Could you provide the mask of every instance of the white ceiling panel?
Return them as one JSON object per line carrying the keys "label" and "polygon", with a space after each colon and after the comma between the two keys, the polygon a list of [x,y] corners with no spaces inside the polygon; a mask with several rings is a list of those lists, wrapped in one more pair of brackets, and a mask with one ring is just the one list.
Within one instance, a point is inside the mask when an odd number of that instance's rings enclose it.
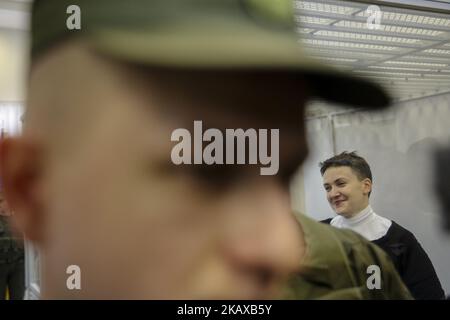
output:
{"label": "white ceiling panel", "polygon": [[[396,101],[406,100],[450,91],[450,5],[436,5],[426,1],[409,1],[410,8],[406,8],[406,2],[398,1],[399,7],[391,6],[396,1],[339,1],[335,0],[301,1],[294,1],[300,41],[312,56],[362,77],[369,77],[387,88]],[[375,12],[366,10],[374,3],[378,3],[380,23],[375,29],[369,26]],[[380,5],[389,2],[390,6]],[[414,10],[415,6],[422,10]]]}

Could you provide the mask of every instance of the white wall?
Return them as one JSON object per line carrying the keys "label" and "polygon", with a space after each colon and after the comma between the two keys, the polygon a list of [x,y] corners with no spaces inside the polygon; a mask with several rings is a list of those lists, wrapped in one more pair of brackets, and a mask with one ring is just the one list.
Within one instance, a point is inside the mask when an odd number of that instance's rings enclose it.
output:
{"label": "white wall", "polygon": [[27,71],[28,49],[28,32],[9,29],[4,29],[0,28],[0,102],[11,101],[23,101],[25,98],[26,76]]}
{"label": "white wall", "polygon": [[[374,187],[371,198],[372,206],[377,213],[394,220],[414,233],[430,257],[446,292],[450,294],[450,237],[445,235],[440,225],[440,209],[432,191],[433,171],[431,153],[437,143],[450,143],[450,93],[401,103],[386,112],[378,113],[358,112],[335,116],[332,123],[327,117],[308,120],[307,124],[311,153],[304,167],[304,212],[318,220],[334,216],[326,200],[318,165],[318,163],[333,155],[332,131],[334,135],[334,148],[337,153],[356,150],[362,156],[366,158],[371,166],[374,178]],[[300,210],[300,206],[293,201],[294,209]]]}
{"label": "white wall", "polygon": [[22,129],[22,123],[21,118],[24,111],[22,103],[10,102],[0,102],[0,132],[7,135],[19,135]]}

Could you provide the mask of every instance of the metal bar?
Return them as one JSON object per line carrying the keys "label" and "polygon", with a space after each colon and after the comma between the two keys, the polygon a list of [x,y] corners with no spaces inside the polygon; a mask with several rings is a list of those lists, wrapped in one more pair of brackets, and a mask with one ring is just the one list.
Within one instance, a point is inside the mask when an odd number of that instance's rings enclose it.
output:
{"label": "metal bar", "polygon": [[310,117],[306,117],[305,120],[312,120],[324,118],[333,117],[337,115],[340,115],[353,113],[363,111],[368,111],[369,109],[364,108],[354,109],[350,108],[342,111],[334,111],[330,113]]}
{"label": "metal bar", "polygon": [[[322,49],[334,49],[342,51],[346,51],[345,50],[353,52],[370,53],[381,54],[388,55],[392,57],[396,57],[399,54],[403,56],[404,52],[398,52],[398,50],[395,54],[395,50],[389,50],[391,51],[384,50],[365,48],[361,49],[357,48],[351,48],[340,46],[330,46],[320,45],[316,44],[304,43],[304,47],[308,47]],[[312,48],[310,54],[314,54],[314,52]],[[336,41],[334,42],[338,42],[340,41]],[[390,59],[385,59],[388,60]]]}
{"label": "metal bar", "polygon": [[[349,114],[358,112],[373,111],[373,110],[366,108],[360,108],[358,109],[349,109],[341,111],[328,113],[327,114],[319,115],[314,116],[305,118],[305,121],[319,119],[338,116],[341,115]],[[402,100],[401,102],[411,101],[434,97],[444,95],[450,94],[450,90],[449,92],[443,92],[422,97],[414,98],[406,100]],[[400,105],[395,106],[395,105],[387,109],[387,110],[391,111],[395,108],[398,108],[405,107]],[[378,112],[380,111],[376,111],[374,112]]]}
{"label": "metal bar", "polygon": [[[302,38],[317,40],[323,40],[337,42],[344,42],[362,44],[374,45],[387,46],[401,48],[411,49],[420,48],[421,45],[423,46],[423,44],[404,44],[406,43],[392,42],[379,40],[361,39],[357,39],[341,37],[326,36],[314,34],[305,34]],[[428,45],[430,44],[425,44]]]}
{"label": "metal bar", "polygon": [[[331,13],[327,13],[309,10],[296,10],[296,17],[302,16],[316,18],[321,18],[333,20],[341,20],[358,22],[363,23],[367,23],[367,17],[351,16],[339,14]],[[382,20],[383,24],[395,26],[405,27],[406,22],[408,27],[418,28],[430,30],[448,32],[450,27],[446,26],[441,26],[421,24],[411,22],[401,21],[386,20]]]}
{"label": "metal bar", "polygon": [[[420,55],[419,52],[429,49],[434,48],[443,44],[447,43],[449,41],[441,41],[443,42],[438,42],[432,45],[409,51],[396,56],[395,60],[396,59],[398,59],[404,56],[413,54],[418,55]],[[379,64],[389,60],[392,60],[390,59],[383,59],[374,64]],[[425,55],[430,56],[437,56],[439,55],[430,54],[428,53]],[[442,54],[441,56],[438,57],[442,57]]]}
{"label": "metal bar", "polygon": [[363,71],[361,72],[368,71],[372,73],[372,72],[376,72],[385,73],[383,72],[402,73],[415,74],[420,76],[425,75],[423,76],[432,75],[442,75],[443,77],[447,76],[450,80],[450,73],[447,74],[439,71],[440,70],[430,70],[432,71],[425,70],[421,71],[417,70],[405,70],[392,68],[392,69],[371,68],[369,66],[367,67],[360,68],[356,71]]}
{"label": "metal bar", "polygon": [[[345,32],[361,34],[378,35],[386,36],[399,37],[409,39],[425,40],[430,41],[435,41],[450,40],[450,33],[444,36],[440,35],[436,36],[421,35],[417,35],[387,31],[380,30],[375,30],[354,28],[339,26],[334,25],[336,24],[328,25],[321,25],[309,23],[300,23],[300,28],[307,28],[317,30],[325,30],[330,31]],[[429,29],[421,28],[420,29],[427,30]],[[435,31],[434,29],[430,31]]]}
{"label": "metal bar", "polygon": [[330,131],[330,136],[332,147],[333,156],[337,154],[336,145],[336,138],[334,122],[334,117],[329,115],[328,120],[330,128],[329,133]]}

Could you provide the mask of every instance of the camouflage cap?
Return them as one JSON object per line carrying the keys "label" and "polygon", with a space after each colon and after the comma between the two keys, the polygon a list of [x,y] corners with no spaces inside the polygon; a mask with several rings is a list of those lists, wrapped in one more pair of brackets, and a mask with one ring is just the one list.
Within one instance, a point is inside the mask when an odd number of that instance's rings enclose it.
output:
{"label": "camouflage cap", "polygon": [[[35,59],[50,47],[62,40],[75,36],[84,38],[101,52],[129,62],[174,68],[201,69],[250,69],[284,70],[290,73],[294,72],[307,79],[313,95],[329,101],[361,107],[380,108],[390,105],[390,98],[378,85],[363,79],[354,77],[311,58],[303,52],[295,30],[292,0],[94,0],[34,0],[32,12],[32,59]],[[79,26],[70,19],[76,19],[77,14],[79,18]]]}

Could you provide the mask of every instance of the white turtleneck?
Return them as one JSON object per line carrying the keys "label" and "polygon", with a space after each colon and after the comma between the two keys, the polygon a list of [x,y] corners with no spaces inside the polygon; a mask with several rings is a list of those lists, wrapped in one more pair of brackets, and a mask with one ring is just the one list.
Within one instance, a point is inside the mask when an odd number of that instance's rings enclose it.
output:
{"label": "white turtleneck", "polygon": [[331,220],[330,225],[339,228],[343,228],[350,229],[360,234],[370,241],[376,240],[386,235],[389,229],[392,224],[392,221],[376,214],[369,205],[365,209],[354,216],[350,218],[346,218],[338,215]]}

